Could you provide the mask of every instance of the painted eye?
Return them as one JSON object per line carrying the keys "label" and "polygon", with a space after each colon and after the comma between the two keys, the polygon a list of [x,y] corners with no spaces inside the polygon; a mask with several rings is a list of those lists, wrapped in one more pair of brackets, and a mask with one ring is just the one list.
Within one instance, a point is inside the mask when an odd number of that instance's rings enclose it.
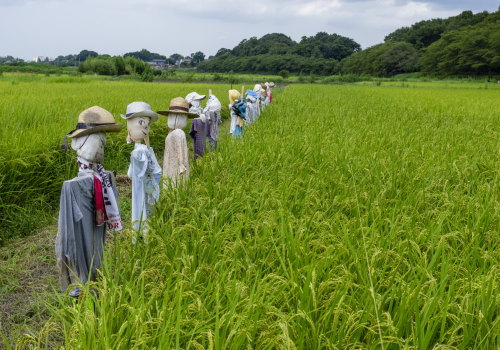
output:
{"label": "painted eye", "polygon": [[139,120],[139,125],[143,126],[142,125],[144,124],[144,120]]}

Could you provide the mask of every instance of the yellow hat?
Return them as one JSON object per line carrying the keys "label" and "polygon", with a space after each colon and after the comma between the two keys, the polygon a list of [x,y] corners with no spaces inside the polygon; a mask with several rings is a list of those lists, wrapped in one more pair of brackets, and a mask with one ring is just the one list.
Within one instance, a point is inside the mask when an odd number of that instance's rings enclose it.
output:
{"label": "yellow hat", "polygon": [[234,89],[228,91],[230,104],[233,105],[235,100],[236,100],[241,96],[240,92]]}

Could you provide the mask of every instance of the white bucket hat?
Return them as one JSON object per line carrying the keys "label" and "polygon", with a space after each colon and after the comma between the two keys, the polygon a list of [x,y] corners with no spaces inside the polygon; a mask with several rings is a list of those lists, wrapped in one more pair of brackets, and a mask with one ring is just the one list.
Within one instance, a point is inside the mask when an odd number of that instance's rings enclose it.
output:
{"label": "white bucket hat", "polygon": [[190,103],[195,100],[202,100],[206,98],[206,95],[200,95],[196,92],[190,92],[185,98],[188,102],[189,103]]}
{"label": "white bucket hat", "polygon": [[157,121],[158,117],[156,113],[152,110],[149,104],[144,102],[131,102],[127,107],[126,111],[126,115],[120,114],[123,119],[128,119],[139,116],[148,117],[151,119],[151,123]]}

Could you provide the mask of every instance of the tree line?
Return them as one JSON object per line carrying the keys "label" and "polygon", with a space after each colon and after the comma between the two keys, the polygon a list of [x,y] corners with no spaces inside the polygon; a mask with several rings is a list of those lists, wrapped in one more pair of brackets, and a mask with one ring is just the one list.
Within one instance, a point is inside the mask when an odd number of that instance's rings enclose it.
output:
{"label": "tree line", "polygon": [[259,39],[255,37],[242,40],[237,46],[230,50],[225,48],[220,49],[212,60],[201,62],[198,66],[198,70],[206,72],[227,72],[232,71],[250,73],[267,73],[276,74],[281,71],[298,72],[309,74],[329,75],[334,74],[339,70],[338,62],[356,52],[361,51],[361,46],[352,39],[335,34],[331,34],[320,32],[310,37],[304,36],[298,43],[282,33],[274,33],[265,35]]}
{"label": "tree line", "polygon": [[445,76],[452,75],[500,75],[500,10],[493,13],[483,12],[474,14],[470,11],[464,11],[460,15],[444,19],[435,19],[417,22],[410,27],[403,27],[387,35],[384,42],[353,54],[345,59],[340,64],[340,73],[366,74],[381,76],[390,76],[401,73],[420,72]]}
{"label": "tree line", "polygon": [[277,74],[284,70],[288,72],[307,74],[329,75],[336,74],[364,74],[376,76],[391,76],[403,73],[422,72],[441,75],[493,75],[500,74],[500,11],[490,13],[486,11],[474,14],[470,11],[465,11],[460,14],[446,19],[434,19],[417,22],[410,27],[400,28],[386,36],[383,43],[361,50],[360,45],[353,40],[336,34],[329,34],[322,32],[310,37],[302,37],[299,43],[282,34],[268,34],[259,39],[254,37],[242,41],[232,49],[220,49],[213,60],[203,62],[198,65],[198,70],[209,72],[237,72]]}

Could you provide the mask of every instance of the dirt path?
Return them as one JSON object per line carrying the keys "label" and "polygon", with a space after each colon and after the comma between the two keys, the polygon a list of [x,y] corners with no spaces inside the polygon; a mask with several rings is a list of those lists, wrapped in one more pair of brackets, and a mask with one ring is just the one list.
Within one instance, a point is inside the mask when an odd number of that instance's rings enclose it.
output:
{"label": "dirt path", "polygon": [[[26,333],[35,335],[49,317],[45,303],[58,286],[58,281],[54,248],[54,243],[57,230],[57,226],[55,223],[38,231],[34,235],[17,240],[5,247],[0,248],[0,331],[13,345],[19,336]],[[6,347],[0,339],[0,349]]]}

